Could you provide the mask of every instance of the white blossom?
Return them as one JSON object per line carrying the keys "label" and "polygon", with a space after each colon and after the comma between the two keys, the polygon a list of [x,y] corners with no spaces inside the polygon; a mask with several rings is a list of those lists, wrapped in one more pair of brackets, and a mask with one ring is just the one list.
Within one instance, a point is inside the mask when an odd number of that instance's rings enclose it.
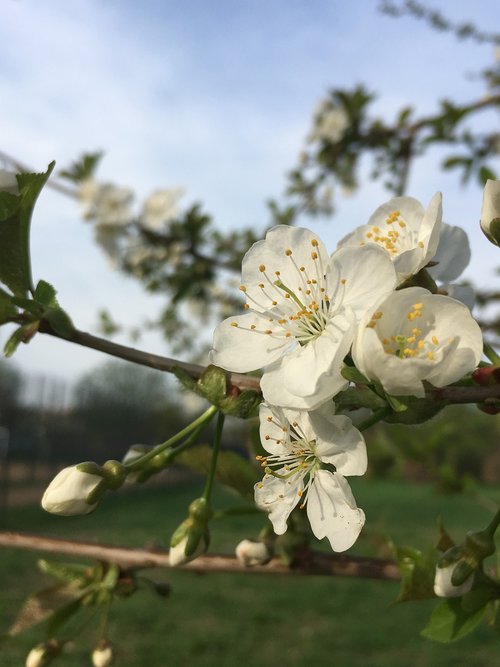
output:
{"label": "white blossom", "polygon": [[144,202],[143,208],[140,220],[142,226],[153,231],[159,231],[164,224],[174,219],[178,216],[177,202],[184,193],[184,189],[179,187],[177,188],[159,190],[152,193]]}
{"label": "white blossom", "polygon": [[5,192],[16,195],[19,193],[18,182],[17,183],[16,173],[1,169],[0,170],[0,192],[4,191]]}
{"label": "white blossom", "polygon": [[366,377],[380,382],[387,393],[398,396],[409,395],[425,397],[424,380],[436,387],[442,387],[457,381],[465,374],[475,369],[481,357],[483,347],[481,330],[465,305],[449,297],[431,293],[423,288],[413,287],[395,292],[382,302],[361,322],[358,334],[353,346],[353,358],[357,367]]}
{"label": "white blossom", "polygon": [[131,204],[133,199],[133,193],[131,189],[116,186],[112,184],[103,184],[97,188],[91,211],[98,224],[108,226],[123,226],[129,224],[132,218]]}
{"label": "white blossom", "polygon": [[300,409],[314,409],[345,388],[346,383],[341,374],[344,359],[353,341],[357,322],[372,305],[395,288],[396,278],[392,263],[385,252],[374,246],[340,249],[330,258],[322,242],[310,230],[278,225],[268,232],[265,240],[255,243],[243,258],[241,291],[245,294],[248,313],[224,320],[216,329],[210,359],[212,363],[233,372],[246,372],[264,368],[261,386],[265,400],[274,405]]}
{"label": "white blossom", "polygon": [[93,650],[92,655],[92,663],[94,667],[109,667],[113,663],[114,655],[112,645],[108,642],[104,641]]}
{"label": "white blossom", "polygon": [[475,292],[472,286],[450,282],[457,280],[469,263],[471,255],[470,245],[467,234],[462,228],[443,223],[441,229],[437,251],[431,261],[436,265],[426,268],[428,272],[437,283],[439,288],[439,293],[449,296],[462,302],[471,310],[475,302]]}
{"label": "white blossom", "polygon": [[235,550],[236,556],[239,562],[246,567],[252,567],[268,563],[272,557],[272,552],[265,542],[253,540],[243,539],[237,546]]}
{"label": "white blossom", "polygon": [[435,256],[438,246],[442,220],[442,212],[441,193],[436,193],[426,210],[419,201],[411,197],[397,197],[393,198],[378,208],[369,219],[368,223],[357,228],[339,243],[339,247],[376,245],[384,249],[394,263],[398,276],[398,282],[402,282],[419,271]]}
{"label": "white blossom", "polygon": [[436,570],[434,582],[434,592],[437,597],[450,598],[462,596],[471,590],[474,578],[474,573],[473,571],[461,585],[453,585],[452,580],[453,574],[459,562],[455,562],[444,566],[445,567],[437,567]]}
{"label": "white blossom", "polygon": [[482,230],[489,240],[495,245],[500,246],[500,180],[487,180],[484,190],[481,213],[480,224]]}
{"label": "white blossom", "polygon": [[77,466],[69,466],[60,471],[48,486],[42,498],[41,503],[43,509],[50,513],[67,516],[87,514],[93,511],[98,503],[90,504],[87,501],[88,496],[102,483],[103,479],[101,476],[81,471]]}
{"label": "white blossom", "polygon": [[317,107],[315,114],[314,127],[308,137],[308,141],[312,142],[323,140],[333,143],[339,142],[343,136],[350,123],[349,117],[345,110],[340,107],[334,107],[327,99]]}
{"label": "white blossom", "polygon": [[[323,409],[311,412],[287,410],[263,403],[260,407],[260,434],[262,445],[270,455],[258,458],[266,471],[263,480],[255,485],[255,498],[257,506],[267,511],[275,532],[280,535],[286,532],[288,516],[300,502],[300,509],[307,508],[307,515],[314,535],[319,539],[327,537],[334,551],[345,551],[355,542],[364,524],[365,517],[363,511],[358,508],[345,476],[365,474],[367,464],[366,446],[362,435],[353,425],[348,417],[329,414]],[[336,472],[329,470],[333,465]]]}

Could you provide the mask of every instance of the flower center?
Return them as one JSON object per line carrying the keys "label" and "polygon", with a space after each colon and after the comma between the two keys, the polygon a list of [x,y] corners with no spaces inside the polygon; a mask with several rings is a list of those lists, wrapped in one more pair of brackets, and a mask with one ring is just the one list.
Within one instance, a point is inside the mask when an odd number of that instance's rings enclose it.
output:
{"label": "flower center", "polygon": [[[395,356],[401,359],[415,358],[426,359],[434,362],[438,353],[442,351],[445,347],[453,342],[453,336],[443,343],[434,335],[428,322],[421,324],[422,329],[415,325],[419,324],[419,319],[423,317],[424,305],[421,301],[412,305],[406,316],[408,324],[403,331],[386,337],[378,330],[377,332],[387,354]],[[383,316],[383,311],[376,311],[366,327],[376,329]]]}
{"label": "flower center", "polygon": [[241,285],[240,289],[247,297],[246,309],[250,309],[252,304],[265,313],[257,313],[266,322],[272,323],[272,328],[253,325],[249,328],[243,327],[232,321],[232,326],[280,339],[285,338],[296,339],[302,346],[316,339],[324,330],[327,324],[343,299],[345,280],[340,281],[340,288],[336,294],[337,304],[335,304],[328,293],[323,264],[320,256],[317,251],[318,241],[314,238],[311,242],[313,249],[311,253],[312,266],[308,269],[296,263],[291,249],[285,249],[284,254],[292,267],[292,272],[288,272],[289,280],[297,279],[295,284],[285,284],[279,270],[272,272],[263,264],[258,267],[264,281],[258,284],[263,298],[262,302],[249,294],[245,285]]}
{"label": "flower center", "polygon": [[[376,243],[382,247],[393,257],[398,255],[417,246],[421,248],[425,248],[423,242],[418,242],[418,236],[417,232],[412,230],[401,215],[400,211],[393,211],[384,219],[383,228],[376,226],[372,226],[364,235],[369,243]],[[366,241],[361,241],[360,246],[366,245]]]}

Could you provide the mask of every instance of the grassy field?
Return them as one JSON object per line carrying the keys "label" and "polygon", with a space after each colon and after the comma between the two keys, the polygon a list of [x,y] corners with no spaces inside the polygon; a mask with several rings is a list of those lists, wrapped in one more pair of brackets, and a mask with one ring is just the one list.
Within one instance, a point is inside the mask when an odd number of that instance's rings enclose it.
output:
{"label": "grassy field", "polygon": [[[424,626],[434,602],[409,603],[391,606],[399,587],[394,583],[319,577],[292,577],[272,578],[253,575],[197,575],[184,572],[153,572],[150,577],[172,583],[173,595],[164,600],[146,589],[114,606],[111,618],[111,639],[118,645],[119,665],[126,667],[165,667],[169,665],[197,667],[270,667],[279,664],[291,667],[342,665],[349,667],[488,667],[500,663],[498,635],[486,625],[458,644],[438,645],[420,638],[419,631]],[[166,489],[145,489],[128,494],[118,493],[106,500],[94,515],[74,519],[51,517],[36,507],[10,511],[3,528],[141,546],[153,539],[166,542],[170,533],[184,516],[186,504],[199,493],[199,484]],[[353,552],[371,553],[378,535],[390,535],[397,543],[425,547],[436,541],[435,518],[440,514],[450,532],[458,537],[467,529],[483,526],[491,514],[473,498],[437,496],[429,487],[357,480],[354,491],[359,504],[367,512],[367,527]],[[31,590],[47,586],[48,581],[35,570],[36,555],[3,548],[0,552],[0,632],[7,629],[24,597]],[[213,523],[213,551],[231,551],[236,541],[257,531],[262,524],[261,516],[227,518]],[[29,648],[43,637],[39,628],[0,645],[0,667],[20,667]],[[91,664],[88,652],[95,633],[93,625],[55,665],[78,667]],[[221,492],[216,497],[218,508],[234,503],[231,495]],[[498,501],[498,489],[484,492]]]}

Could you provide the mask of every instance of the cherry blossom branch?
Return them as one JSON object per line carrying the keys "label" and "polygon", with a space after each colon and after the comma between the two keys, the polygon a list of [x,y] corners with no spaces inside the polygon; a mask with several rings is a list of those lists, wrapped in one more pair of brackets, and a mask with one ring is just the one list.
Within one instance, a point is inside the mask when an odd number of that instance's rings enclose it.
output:
{"label": "cherry blossom branch", "polygon": [[[274,558],[266,565],[249,568],[244,566],[233,556],[218,554],[203,555],[179,569],[197,572],[210,572],[247,573],[279,575],[322,575],[367,578],[398,581],[400,577],[398,567],[394,561],[386,559],[323,553],[311,551],[301,558],[291,568],[283,564],[278,558]],[[170,568],[168,550],[137,549],[28,534],[0,532],[0,547],[4,547],[90,558],[113,563],[125,570],[134,570],[159,567]]]}
{"label": "cherry blossom branch", "polygon": [[[41,320],[39,331],[79,345],[100,351],[106,354],[138,364],[166,372],[174,373],[177,367],[196,380],[200,378],[205,370],[204,366],[181,361],[177,359],[162,356],[146,352],[130,347],[115,343],[79,330],[75,329],[71,338],[65,338],[56,333],[45,320]],[[426,390],[426,397],[432,400],[449,404],[481,403],[489,399],[500,399],[500,384],[488,386],[450,386],[442,388],[431,388]],[[236,373],[229,373],[230,385],[241,390],[249,389],[260,392],[260,378]]]}

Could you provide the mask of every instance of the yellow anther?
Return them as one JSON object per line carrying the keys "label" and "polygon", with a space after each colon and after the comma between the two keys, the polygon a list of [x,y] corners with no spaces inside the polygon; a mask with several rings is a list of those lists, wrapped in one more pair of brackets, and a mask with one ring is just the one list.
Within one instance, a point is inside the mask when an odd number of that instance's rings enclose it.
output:
{"label": "yellow anther", "polygon": [[372,229],[375,234],[378,234],[380,232],[380,228],[376,226],[372,227]]}
{"label": "yellow anther", "polygon": [[412,332],[415,336],[420,336],[422,332],[421,331],[419,328],[414,328],[413,327]]}
{"label": "yellow anther", "polygon": [[407,338],[407,342],[410,343],[414,343],[416,340],[417,339],[413,336],[411,336]]}
{"label": "yellow anther", "polygon": [[250,308],[249,304],[244,304],[244,309],[248,309]]}
{"label": "yellow anther", "polygon": [[287,337],[287,338],[292,336],[293,335],[289,332],[287,332],[285,337]]}
{"label": "yellow anther", "polygon": [[438,345],[439,343],[439,341],[437,337],[436,336],[432,336],[431,340],[434,345]]}
{"label": "yellow anther", "polygon": [[291,256],[292,254],[292,250],[290,249],[286,249],[285,251],[285,255],[287,256]]}
{"label": "yellow anther", "polygon": [[239,287],[240,291],[245,292],[246,292],[246,287],[243,285],[242,285]]}
{"label": "yellow anther", "polygon": [[266,330],[265,331],[264,333],[268,335],[272,334],[272,330],[268,330],[270,329]]}
{"label": "yellow anther", "polygon": [[259,288],[263,289],[265,287],[263,283],[261,283],[257,286],[259,286]]}
{"label": "yellow anther", "polygon": [[286,293],[285,294],[285,298],[288,299],[290,298],[290,294]]}
{"label": "yellow anther", "polygon": [[367,232],[366,235],[367,238],[372,238],[373,236],[374,235],[370,232]]}
{"label": "yellow anther", "polygon": [[301,497],[302,497],[303,493],[303,491],[301,490],[298,491],[298,496]]}
{"label": "yellow anther", "polygon": [[373,314],[372,318],[376,320],[380,319],[383,315],[383,313],[382,311],[378,311]]}
{"label": "yellow anther", "polygon": [[418,241],[418,245],[420,248],[424,248],[424,244],[421,240],[419,243]]}
{"label": "yellow anther", "polygon": [[311,258],[314,260],[318,259],[318,254],[316,252],[312,252],[311,254]]}
{"label": "yellow anther", "polygon": [[250,328],[251,330],[255,330],[256,329],[256,325],[254,324],[252,324]]}
{"label": "yellow anther", "polygon": [[265,435],[265,440],[267,440],[267,441],[271,439],[270,435]]}
{"label": "yellow anther", "polygon": [[417,303],[416,303],[412,306],[414,310],[421,310],[423,308],[424,304],[421,302]]}
{"label": "yellow anther", "polygon": [[261,272],[265,272],[266,268],[264,264],[261,264],[259,267],[259,271]]}
{"label": "yellow anther", "polygon": [[285,319],[279,319],[278,322],[280,324],[284,324],[288,321]]}
{"label": "yellow anther", "polygon": [[429,360],[434,360],[434,354],[432,352],[428,352],[427,355],[426,355]]}
{"label": "yellow anther", "polygon": [[303,266],[301,266],[299,270],[302,272],[306,271],[305,270],[305,267]]}
{"label": "yellow anther", "polygon": [[384,345],[389,345],[390,343],[391,342],[387,339],[385,337],[382,341]]}
{"label": "yellow anther", "polygon": [[281,276],[280,271],[275,271],[275,275],[277,276],[280,276],[280,274]]}
{"label": "yellow anther", "polygon": [[268,416],[267,419],[268,422],[272,422],[273,421],[273,417],[272,416]]}
{"label": "yellow anther", "polygon": [[[345,285],[347,281],[346,279],[342,279],[340,280],[341,284]],[[322,291],[324,291],[323,289]]]}
{"label": "yellow anther", "polygon": [[275,306],[277,305],[277,301],[272,301],[272,305]]}
{"label": "yellow anther", "polygon": [[311,241],[311,245],[314,247],[318,247],[318,241],[316,239],[312,239]]}
{"label": "yellow anther", "polygon": [[398,223],[401,228],[405,228],[406,227],[406,223],[404,221],[400,220],[399,219]]}
{"label": "yellow anther", "polygon": [[420,348],[420,350],[424,348],[425,344],[423,340],[419,340],[421,341],[418,341],[417,346],[419,350]]}
{"label": "yellow anther", "polygon": [[234,327],[238,327],[238,323],[236,322],[231,322],[231,326]]}

